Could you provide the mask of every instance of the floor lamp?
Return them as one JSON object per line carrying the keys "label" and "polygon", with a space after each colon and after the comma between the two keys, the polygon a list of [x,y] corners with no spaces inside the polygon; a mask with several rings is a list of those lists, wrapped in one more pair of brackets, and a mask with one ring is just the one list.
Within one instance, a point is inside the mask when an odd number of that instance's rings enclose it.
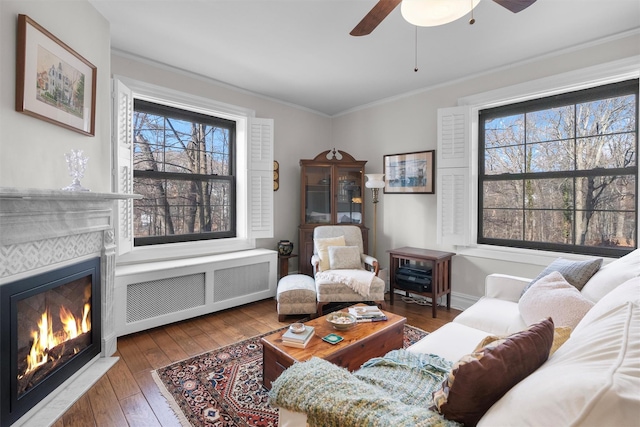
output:
{"label": "floor lamp", "polygon": [[384,174],[364,174],[367,178],[367,182],[365,184],[366,187],[372,189],[373,198],[372,202],[374,206],[374,222],[373,231],[374,235],[373,246],[373,257],[376,257],[377,241],[377,205],[379,201],[379,190],[385,187]]}

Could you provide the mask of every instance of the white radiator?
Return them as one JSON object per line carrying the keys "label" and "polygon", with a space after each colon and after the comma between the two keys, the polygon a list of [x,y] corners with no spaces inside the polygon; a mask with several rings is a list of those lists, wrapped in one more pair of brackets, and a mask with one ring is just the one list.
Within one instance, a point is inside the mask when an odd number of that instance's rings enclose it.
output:
{"label": "white radiator", "polygon": [[277,284],[277,252],[264,249],[251,250],[189,259],[131,265],[116,268],[114,304],[115,327],[117,336],[124,335],[213,312],[275,296]]}

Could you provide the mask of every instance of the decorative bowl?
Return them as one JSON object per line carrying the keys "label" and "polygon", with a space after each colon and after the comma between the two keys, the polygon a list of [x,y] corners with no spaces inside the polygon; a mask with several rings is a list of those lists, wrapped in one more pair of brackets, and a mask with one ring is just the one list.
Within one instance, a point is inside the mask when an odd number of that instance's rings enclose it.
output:
{"label": "decorative bowl", "polygon": [[327,315],[327,322],[331,324],[335,330],[346,330],[350,329],[356,325],[356,317],[350,313],[342,312],[334,312]]}
{"label": "decorative bowl", "polygon": [[292,323],[289,327],[290,331],[297,334],[304,332],[306,329],[305,325],[303,323],[295,322],[297,323]]}

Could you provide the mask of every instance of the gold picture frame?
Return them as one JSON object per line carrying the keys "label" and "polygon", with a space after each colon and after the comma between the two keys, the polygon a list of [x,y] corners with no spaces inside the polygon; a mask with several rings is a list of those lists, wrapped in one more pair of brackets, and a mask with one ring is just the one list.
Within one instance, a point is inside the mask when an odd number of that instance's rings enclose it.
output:
{"label": "gold picture frame", "polygon": [[435,150],[427,151],[406,153],[383,156],[383,167],[385,179],[384,194],[390,194],[398,193],[401,194],[435,194],[435,179]]}
{"label": "gold picture frame", "polygon": [[96,84],[97,68],[60,40],[26,15],[19,14],[18,19],[18,32],[16,74],[16,111],[35,117],[89,136],[95,136]]}

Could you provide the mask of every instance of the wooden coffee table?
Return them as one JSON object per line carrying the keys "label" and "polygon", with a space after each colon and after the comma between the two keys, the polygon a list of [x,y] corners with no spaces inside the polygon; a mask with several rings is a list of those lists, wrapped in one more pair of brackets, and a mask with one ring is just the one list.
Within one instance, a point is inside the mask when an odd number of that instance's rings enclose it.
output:
{"label": "wooden coffee table", "polygon": [[[313,356],[321,358],[352,371],[359,369],[362,364],[371,358],[382,356],[391,350],[403,348],[403,337],[406,318],[385,311],[388,321],[359,323],[350,330],[342,331],[335,330],[326,320],[326,315],[304,323],[315,328],[315,334],[305,349],[290,347],[283,345],[281,337],[284,331],[279,331],[260,339],[263,346],[263,384],[267,389],[271,389],[272,382],[287,368],[297,361],[301,362],[309,359]],[[320,338],[334,332],[343,337],[343,341],[336,344],[327,343]]]}

